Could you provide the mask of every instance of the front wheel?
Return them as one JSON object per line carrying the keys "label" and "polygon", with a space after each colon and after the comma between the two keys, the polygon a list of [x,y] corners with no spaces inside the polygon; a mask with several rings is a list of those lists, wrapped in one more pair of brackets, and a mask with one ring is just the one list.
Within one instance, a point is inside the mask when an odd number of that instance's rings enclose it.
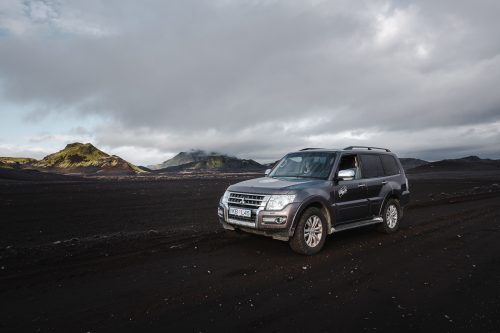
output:
{"label": "front wheel", "polygon": [[382,224],[379,226],[379,230],[385,233],[391,233],[395,232],[399,229],[400,221],[402,214],[401,207],[398,200],[394,199],[390,199],[386,203],[382,212],[382,216],[383,220]]}
{"label": "front wheel", "polygon": [[290,246],[295,252],[306,255],[313,255],[321,250],[325,242],[327,231],[327,225],[325,216],[319,208],[312,207],[305,210],[298,223],[294,235],[290,241]]}

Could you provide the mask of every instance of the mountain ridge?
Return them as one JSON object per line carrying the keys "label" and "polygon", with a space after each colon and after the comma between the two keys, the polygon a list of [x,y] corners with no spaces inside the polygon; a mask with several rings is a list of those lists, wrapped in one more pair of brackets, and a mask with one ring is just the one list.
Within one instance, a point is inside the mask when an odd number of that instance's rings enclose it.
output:
{"label": "mountain ridge", "polygon": [[431,163],[428,161],[416,158],[399,158],[404,170],[407,170]]}
{"label": "mountain ridge", "polygon": [[153,165],[148,165],[147,168],[154,170],[164,169],[169,167],[173,167],[194,162],[201,161],[205,159],[211,155],[217,155],[217,153],[206,153],[205,151],[197,149],[199,150],[193,150],[186,152],[180,152],[172,158],[168,159],[161,163]]}
{"label": "mountain ridge", "polygon": [[450,159],[445,159],[437,161],[432,162],[412,168],[408,171],[411,173],[421,173],[439,171],[458,171],[465,170],[470,171],[493,170],[500,170],[500,160],[488,159],[483,159],[477,156],[467,156],[462,158]]}
{"label": "mountain ridge", "polygon": [[[181,172],[261,172],[275,163],[271,163],[263,165],[251,159],[243,159],[215,152],[206,152],[201,149],[181,152],[169,159],[159,164],[146,167],[132,164],[118,156],[105,153],[89,143],[82,143],[77,142],[68,144],[60,151],[50,154],[39,160],[27,157],[0,157],[0,170],[34,170],[64,174],[72,174],[106,176],[139,175],[170,173]],[[410,173],[418,173],[445,170],[491,170],[500,168],[500,160],[488,159],[483,159],[477,156],[466,156],[459,158],[442,160],[431,162],[416,158],[400,158],[403,168]]]}
{"label": "mountain ridge", "polygon": [[163,163],[147,167],[157,172],[172,172],[195,171],[200,171],[204,170],[209,171],[257,171],[264,170],[266,167],[251,159],[240,159],[236,157],[214,152],[207,153],[202,150],[193,150],[188,152],[180,152],[172,158],[163,162]]}

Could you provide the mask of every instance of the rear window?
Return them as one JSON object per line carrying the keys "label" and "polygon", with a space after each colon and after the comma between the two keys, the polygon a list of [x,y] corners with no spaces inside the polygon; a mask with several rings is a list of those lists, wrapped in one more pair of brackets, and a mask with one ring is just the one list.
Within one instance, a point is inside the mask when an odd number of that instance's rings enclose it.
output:
{"label": "rear window", "polygon": [[396,161],[395,157],[390,155],[381,155],[380,157],[384,171],[384,172],[386,176],[395,175],[400,173],[399,166]]}
{"label": "rear window", "polygon": [[372,154],[362,154],[360,155],[362,166],[361,164],[363,178],[369,178],[380,177],[384,176],[384,172],[381,160],[379,156]]}

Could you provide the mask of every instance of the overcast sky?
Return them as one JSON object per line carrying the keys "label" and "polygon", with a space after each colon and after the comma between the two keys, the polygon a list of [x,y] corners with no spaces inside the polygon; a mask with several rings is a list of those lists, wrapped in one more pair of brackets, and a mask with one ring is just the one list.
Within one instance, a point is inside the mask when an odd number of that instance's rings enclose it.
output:
{"label": "overcast sky", "polygon": [[0,0],[0,155],[43,157],[74,141],[94,143],[97,147],[138,164],[158,163],[178,152],[193,149],[205,149],[263,161],[275,160],[288,151],[308,147],[343,147],[349,145],[371,145],[389,147],[400,155],[432,159],[473,155],[500,159],[500,1],[449,0],[445,1],[398,1],[192,0],[129,0],[32,1]]}

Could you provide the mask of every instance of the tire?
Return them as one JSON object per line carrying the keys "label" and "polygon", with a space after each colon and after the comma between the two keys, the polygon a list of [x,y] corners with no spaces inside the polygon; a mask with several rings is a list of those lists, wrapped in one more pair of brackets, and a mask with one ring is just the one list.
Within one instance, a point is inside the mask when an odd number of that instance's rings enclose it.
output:
{"label": "tire", "polygon": [[378,230],[382,232],[387,234],[396,232],[399,228],[402,215],[402,209],[398,200],[394,199],[389,199],[386,203],[382,211],[383,222],[379,225]]}
{"label": "tire", "polygon": [[307,255],[312,255],[318,253],[324,245],[327,233],[327,225],[326,218],[320,209],[312,207],[305,210],[301,216],[296,228],[293,236],[289,243],[292,250],[300,254]]}

